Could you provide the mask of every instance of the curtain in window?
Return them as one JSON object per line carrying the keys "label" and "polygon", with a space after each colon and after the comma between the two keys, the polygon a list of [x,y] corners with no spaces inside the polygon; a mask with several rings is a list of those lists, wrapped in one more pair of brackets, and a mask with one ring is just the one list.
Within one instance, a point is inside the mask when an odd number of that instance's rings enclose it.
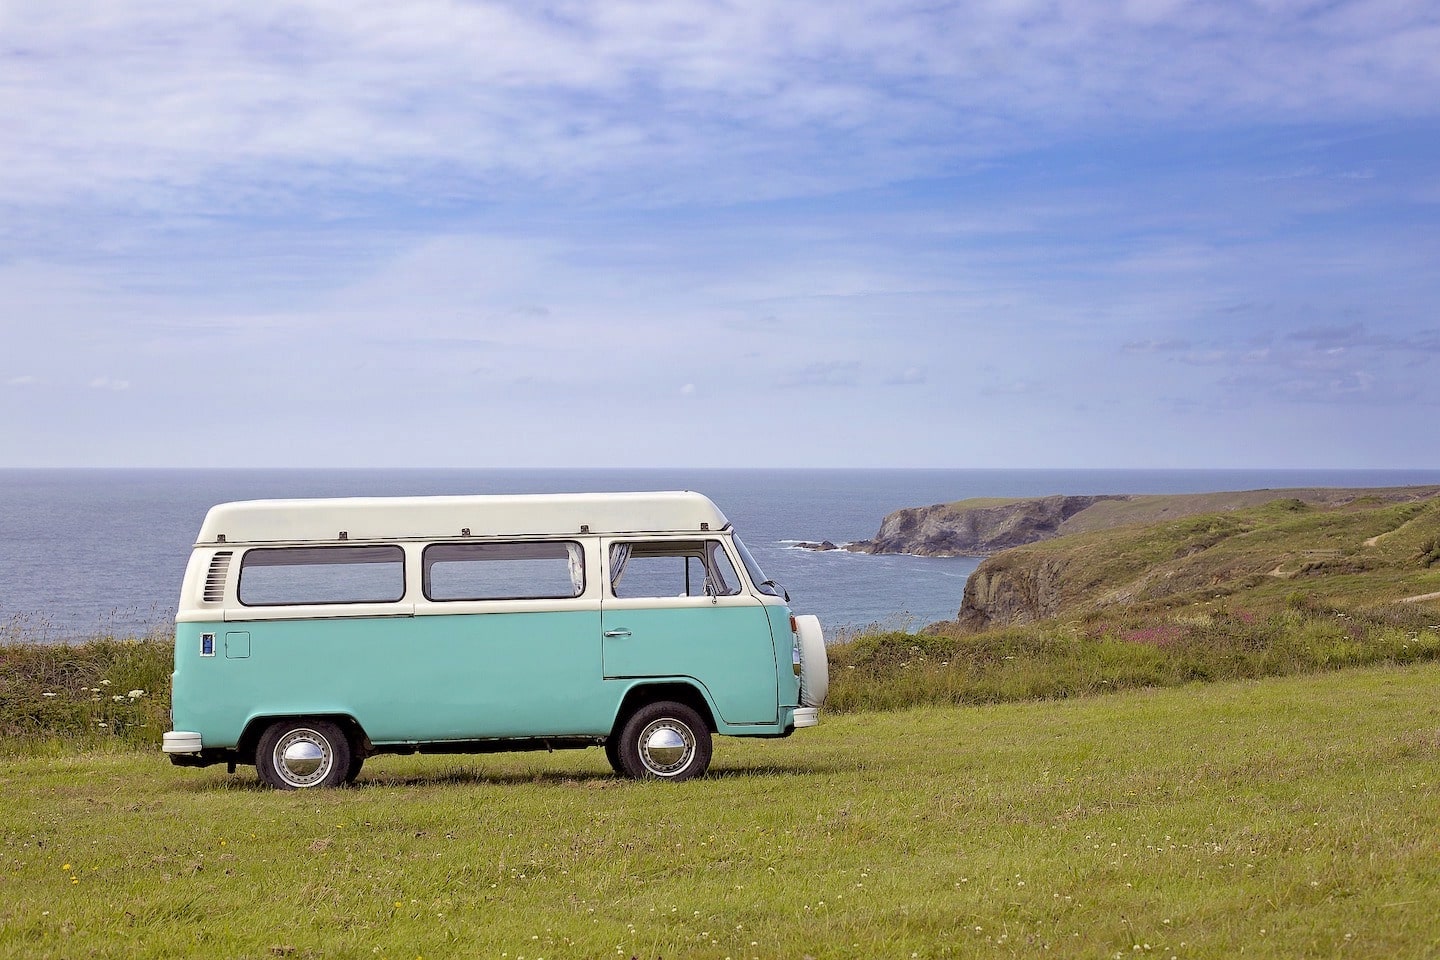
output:
{"label": "curtain in window", "polygon": [[631,554],[632,544],[615,543],[610,546],[610,578],[612,593],[616,592]]}
{"label": "curtain in window", "polygon": [[574,592],[574,596],[578,597],[584,592],[585,578],[583,556],[583,548],[577,543],[567,543],[569,574]]}

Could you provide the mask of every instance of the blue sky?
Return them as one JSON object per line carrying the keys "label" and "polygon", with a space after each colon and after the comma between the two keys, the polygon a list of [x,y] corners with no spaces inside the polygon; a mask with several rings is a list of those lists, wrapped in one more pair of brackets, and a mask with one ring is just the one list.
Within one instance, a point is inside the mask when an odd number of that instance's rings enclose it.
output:
{"label": "blue sky", "polygon": [[691,2],[315,2],[116,0],[74,6],[11,0],[0,16],[0,466],[795,466],[1440,468],[1440,8],[1421,2]]}

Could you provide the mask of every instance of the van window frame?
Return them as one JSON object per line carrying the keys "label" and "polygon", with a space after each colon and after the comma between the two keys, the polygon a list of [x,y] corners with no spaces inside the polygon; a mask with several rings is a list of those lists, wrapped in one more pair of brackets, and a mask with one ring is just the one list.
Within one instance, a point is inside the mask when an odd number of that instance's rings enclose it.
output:
{"label": "van window frame", "polygon": [[[613,548],[622,545],[633,548],[637,546],[651,548],[639,552],[638,557],[632,552],[627,552],[626,565],[634,558],[672,558],[686,560],[686,599],[725,598],[748,595],[748,588],[741,564],[737,564],[726,543],[726,538],[706,531],[699,536],[664,537],[618,536],[608,539],[605,551],[608,560],[613,563]],[[711,569],[709,561],[716,550],[723,556],[735,578],[732,591],[725,593],[709,594],[702,588],[700,593],[691,593],[688,578],[688,560],[700,559],[707,581],[712,574],[722,573]],[[678,599],[677,595],[649,593],[643,594],[629,594],[617,592],[614,569],[608,569],[604,587],[607,596],[617,600]],[[687,550],[698,546],[698,553]]]}
{"label": "van window frame", "polygon": [[[401,603],[405,600],[408,590],[408,556],[404,547],[394,543],[377,544],[314,544],[268,547],[253,547],[245,550],[241,557],[236,585],[236,599],[242,607],[253,609],[320,606],[327,607],[370,606]],[[251,565],[250,558],[260,554],[298,553],[302,551],[312,553],[331,551],[356,553],[364,551],[392,551],[399,556],[399,596],[375,599],[319,600],[312,599],[276,602],[261,602],[247,601],[244,596],[246,568]],[[253,566],[307,566],[303,563],[257,563]],[[394,560],[351,561],[358,563],[393,563]]]}
{"label": "van window frame", "polygon": [[[450,540],[428,542],[421,550],[420,564],[421,578],[421,595],[427,602],[439,604],[462,603],[497,603],[511,601],[549,602],[554,601],[574,601],[582,599],[588,590],[589,565],[584,543],[572,538],[532,538],[521,540]],[[434,548],[459,547],[479,548],[530,545],[556,545],[564,547],[567,552],[567,564],[571,547],[579,553],[581,576],[577,592],[556,595],[461,597],[448,597],[438,598],[432,595],[433,585],[428,569],[435,561],[427,561],[427,555]]]}

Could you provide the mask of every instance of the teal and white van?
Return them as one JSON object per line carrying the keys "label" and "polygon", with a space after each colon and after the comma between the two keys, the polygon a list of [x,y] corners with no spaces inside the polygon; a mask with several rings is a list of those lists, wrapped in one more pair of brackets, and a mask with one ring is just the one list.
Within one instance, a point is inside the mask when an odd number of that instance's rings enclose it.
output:
{"label": "teal and white van", "polygon": [[177,615],[171,730],[163,735],[163,750],[177,765],[254,764],[262,782],[283,789],[338,786],[356,778],[366,757],[382,753],[445,752],[468,753],[603,746],[612,767],[623,776],[680,781],[702,775],[710,764],[712,735],[783,737],[817,722],[829,679],[824,639],[817,618],[791,615],[785,592],[765,577],[716,504],[694,492],[247,501],[217,505],[208,512],[188,565]]}

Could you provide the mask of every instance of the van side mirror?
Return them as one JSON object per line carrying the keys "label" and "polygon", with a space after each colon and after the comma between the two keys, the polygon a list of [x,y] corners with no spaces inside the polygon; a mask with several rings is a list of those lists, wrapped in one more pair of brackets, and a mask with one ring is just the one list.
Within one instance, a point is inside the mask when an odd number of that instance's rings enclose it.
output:
{"label": "van side mirror", "polygon": [[776,591],[778,595],[782,596],[786,603],[790,603],[790,596],[787,590],[780,585],[773,579],[766,579],[760,586],[765,587],[769,587],[772,591]]}

